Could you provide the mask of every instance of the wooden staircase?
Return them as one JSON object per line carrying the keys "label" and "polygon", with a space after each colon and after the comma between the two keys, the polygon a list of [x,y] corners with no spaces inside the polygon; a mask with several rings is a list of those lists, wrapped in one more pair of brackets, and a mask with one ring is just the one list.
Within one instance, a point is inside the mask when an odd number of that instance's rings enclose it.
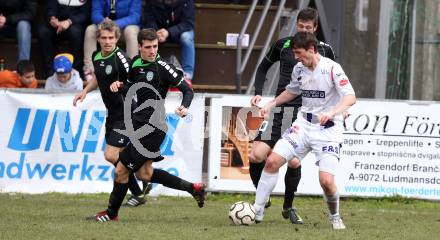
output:
{"label": "wooden staircase", "polygon": [[242,162],[242,166],[240,171],[245,174],[249,173],[249,157],[252,145],[249,141],[250,139],[246,133],[245,124],[239,124],[238,128],[245,133],[246,137],[240,136],[240,138],[236,136],[237,123],[239,122],[236,115],[232,114],[228,124],[226,128],[222,129],[224,135],[227,136],[227,140],[222,149],[222,155],[221,166],[231,166],[232,156],[233,150],[236,150],[238,153]]}
{"label": "wooden staircase", "polygon": [[[196,63],[193,84],[194,89],[198,92],[235,93],[236,51],[236,46],[226,46],[226,33],[239,33],[248,11],[250,5],[221,4],[205,3],[206,1],[196,1],[195,43],[196,51]],[[267,18],[261,30],[260,35],[256,41],[256,45],[252,51],[247,68],[243,74],[242,81],[242,90],[246,89],[253,71],[258,64],[257,60],[268,32],[276,11],[276,6],[271,6]],[[168,44],[160,47],[162,56],[166,57],[173,54],[180,58],[180,46]],[[249,26],[250,31],[248,33],[252,37],[258,19],[261,14],[263,7],[258,5],[256,12]],[[278,37],[276,33],[274,38]]]}

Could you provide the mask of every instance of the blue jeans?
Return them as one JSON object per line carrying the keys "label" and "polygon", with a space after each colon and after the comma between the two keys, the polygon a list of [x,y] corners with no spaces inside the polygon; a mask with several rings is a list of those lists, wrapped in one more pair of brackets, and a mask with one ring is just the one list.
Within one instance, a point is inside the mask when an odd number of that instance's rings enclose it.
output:
{"label": "blue jeans", "polygon": [[194,36],[194,32],[195,31],[191,30],[190,31],[184,32],[179,36],[179,39],[170,39],[172,43],[173,42],[177,43],[177,42],[181,45],[181,49],[182,67],[187,77],[191,79],[193,78],[195,62],[195,53]]}
{"label": "blue jeans", "polygon": [[26,20],[21,20],[15,26],[13,25],[7,25],[0,29],[0,36],[3,36],[11,38],[17,38],[19,52],[18,53],[18,60],[29,60],[30,58],[31,40],[31,23]]}

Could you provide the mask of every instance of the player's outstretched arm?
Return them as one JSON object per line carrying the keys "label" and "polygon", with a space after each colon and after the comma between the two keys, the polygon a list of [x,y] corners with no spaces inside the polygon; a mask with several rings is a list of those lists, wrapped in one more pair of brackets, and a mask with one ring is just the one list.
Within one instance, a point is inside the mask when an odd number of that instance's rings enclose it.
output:
{"label": "player's outstretched arm", "polygon": [[320,124],[322,125],[326,123],[328,121],[334,118],[336,115],[341,114],[342,114],[347,111],[350,107],[356,103],[356,99],[355,95],[351,94],[347,95],[345,95],[339,102],[331,111],[324,113],[320,114]]}
{"label": "player's outstretched arm", "polygon": [[296,98],[297,96],[297,95],[287,90],[284,90],[282,93],[275,98],[276,104],[276,106],[279,106],[292,100]]}
{"label": "player's outstretched arm", "polygon": [[265,118],[266,119],[267,119],[271,109],[276,106],[279,106],[292,100],[298,95],[294,94],[287,90],[286,90],[284,91],[274,99],[267,103],[260,111],[260,116]]}
{"label": "player's outstretched arm", "polygon": [[94,74],[86,86],[82,91],[75,95],[74,99],[73,100],[73,106],[76,106],[77,101],[78,101],[82,102],[85,98],[88,92],[92,91],[92,90],[96,89],[97,85],[98,85],[97,82],[96,77]]}
{"label": "player's outstretched arm", "polygon": [[[182,96],[181,107],[184,107],[185,109],[189,108],[194,96],[194,92],[193,90],[186,81],[182,80],[181,80],[177,87],[182,93]],[[186,113],[185,114],[186,116]]]}

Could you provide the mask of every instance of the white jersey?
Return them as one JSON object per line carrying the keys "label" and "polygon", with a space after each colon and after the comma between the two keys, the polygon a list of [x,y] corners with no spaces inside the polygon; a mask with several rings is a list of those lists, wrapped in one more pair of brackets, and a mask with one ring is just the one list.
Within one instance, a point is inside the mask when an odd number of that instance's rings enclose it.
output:
{"label": "white jersey", "polygon": [[[302,95],[302,103],[301,112],[306,113],[310,113],[317,116],[318,114],[329,111],[336,106],[343,96],[350,95],[356,95],[348,79],[341,66],[337,63],[328,58],[321,56],[319,62],[313,71],[306,67],[300,62],[296,64],[293,70],[290,84],[286,86],[286,90],[296,95]],[[335,116],[334,120],[342,120],[342,114]]]}

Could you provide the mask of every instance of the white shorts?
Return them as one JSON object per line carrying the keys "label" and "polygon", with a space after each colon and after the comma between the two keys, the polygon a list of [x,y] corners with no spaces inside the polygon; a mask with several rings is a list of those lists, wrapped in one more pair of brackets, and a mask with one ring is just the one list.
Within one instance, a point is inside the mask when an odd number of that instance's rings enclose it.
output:
{"label": "white shorts", "polygon": [[337,166],[339,162],[342,134],[342,124],[337,122],[336,121],[334,127],[325,128],[319,125],[311,123],[300,117],[297,119],[290,128],[285,131],[281,139],[275,144],[273,151],[274,152],[280,155],[287,160],[291,160],[294,156],[302,160],[309,152],[313,151],[316,156],[316,163],[319,167],[320,171],[328,172],[334,175],[336,172]]}

